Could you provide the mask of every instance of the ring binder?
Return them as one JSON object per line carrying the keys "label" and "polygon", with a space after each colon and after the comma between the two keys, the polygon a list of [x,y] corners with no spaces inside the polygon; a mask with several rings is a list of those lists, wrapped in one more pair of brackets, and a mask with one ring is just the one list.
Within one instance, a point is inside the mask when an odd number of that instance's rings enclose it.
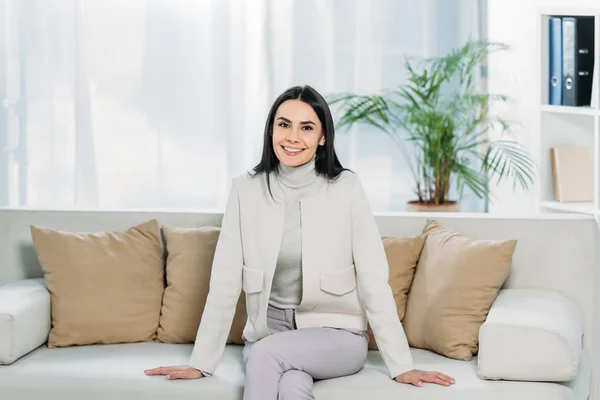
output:
{"label": "ring binder", "polygon": [[549,90],[549,104],[554,105],[562,105],[562,22],[560,17],[551,17],[549,20],[549,68],[550,83]]}
{"label": "ring binder", "polygon": [[592,84],[591,73],[593,69],[594,61],[593,51],[594,47],[594,17],[582,16],[578,17],[562,17],[562,79],[563,83],[562,92],[562,105],[569,106],[589,106],[591,103]]}

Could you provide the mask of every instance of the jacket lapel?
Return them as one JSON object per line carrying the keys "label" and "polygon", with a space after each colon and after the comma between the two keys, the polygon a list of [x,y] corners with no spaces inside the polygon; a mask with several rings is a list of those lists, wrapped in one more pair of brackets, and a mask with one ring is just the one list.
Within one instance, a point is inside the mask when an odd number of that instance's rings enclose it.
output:
{"label": "jacket lapel", "polygon": [[258,231],[261,236],[259,242],[261,247],[260,250],[265,262],[264,269],[268,277],[268,287],[264,288],[270,292],[271,288],[272,279],[276,265],[282,241],[285,219],[283,197],[283,193],[277,182],[276,178],[272,172],[270,178],[271,188],[273,197],[269,192],[265,182],[264,195],[267,200],[266,202],[260,202],[259,216],[260,226]]}

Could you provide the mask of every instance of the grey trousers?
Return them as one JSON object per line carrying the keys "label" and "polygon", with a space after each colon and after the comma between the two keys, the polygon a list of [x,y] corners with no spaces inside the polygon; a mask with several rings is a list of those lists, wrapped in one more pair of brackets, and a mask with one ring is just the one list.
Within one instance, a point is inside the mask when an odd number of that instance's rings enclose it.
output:
{"label": "grey trousers", "polygon": [[303,400],[314,399],[313,390],[313,379],[319,380],[351,375],[357,372],[362,368],[367,356],[368,337],[366,332],[333,328],[316,328],[296,329],[293,309],[281,309],[269,306],[267,317],[267,324],[271,335],[256,342],[246,342],[243,353],[246,368],[245,379],[244,400]]}

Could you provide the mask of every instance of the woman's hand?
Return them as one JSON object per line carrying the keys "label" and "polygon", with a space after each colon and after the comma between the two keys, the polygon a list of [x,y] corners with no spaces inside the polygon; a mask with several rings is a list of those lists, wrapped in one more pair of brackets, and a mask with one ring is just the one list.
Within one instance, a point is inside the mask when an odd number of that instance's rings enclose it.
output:
{"label": "woman's hand", "polygon": [[399,383],[413,384],[412,385],[420,387],[422,386],[423,382],[431,383],[435,383],[444,386],[449,386],[455,383],[454,379],[442,373],[433,371],[412,370],[404,373],[394,378]]}
{"label": "woman's hand", "polygon": [[204,376],[201,371],[191,367],[187,366],[169,366],[165,367],[161,367],[148,370],[144,371],[146,375],[151,376],[158,375],[165,376],[165,380],[186,379],[195,379],[200,378]]}

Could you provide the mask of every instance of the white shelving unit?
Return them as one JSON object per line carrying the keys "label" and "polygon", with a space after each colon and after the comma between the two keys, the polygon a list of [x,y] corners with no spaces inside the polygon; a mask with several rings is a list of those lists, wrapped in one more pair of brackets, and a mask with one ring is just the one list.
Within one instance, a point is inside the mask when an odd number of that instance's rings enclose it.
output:
{"label": "white shelving unit", "polygon": [[[600,63],[600,7],[590,9],[566,8],[544,8],[539,10],[537,31],[539,40],[537,59],[540,73],[539,78],[537,125],[539,132],[539,157],[540,167],[539,171],[538,200],[540,212],[564,212],[585,214],[594,216],[600,221],[600,109],[596,107],[600,104],[600,78],[593,81],[596,87],[594,91],[596,108],[548,105],[549,59],[548,26],[550,16],[595,16],[594,42],[595,76],[599,78],[598,70]],[[555,202],[550,153],[550,148],[564,145],[587,145],[591,150],[594,186],[594,200],[590,202]]]}

